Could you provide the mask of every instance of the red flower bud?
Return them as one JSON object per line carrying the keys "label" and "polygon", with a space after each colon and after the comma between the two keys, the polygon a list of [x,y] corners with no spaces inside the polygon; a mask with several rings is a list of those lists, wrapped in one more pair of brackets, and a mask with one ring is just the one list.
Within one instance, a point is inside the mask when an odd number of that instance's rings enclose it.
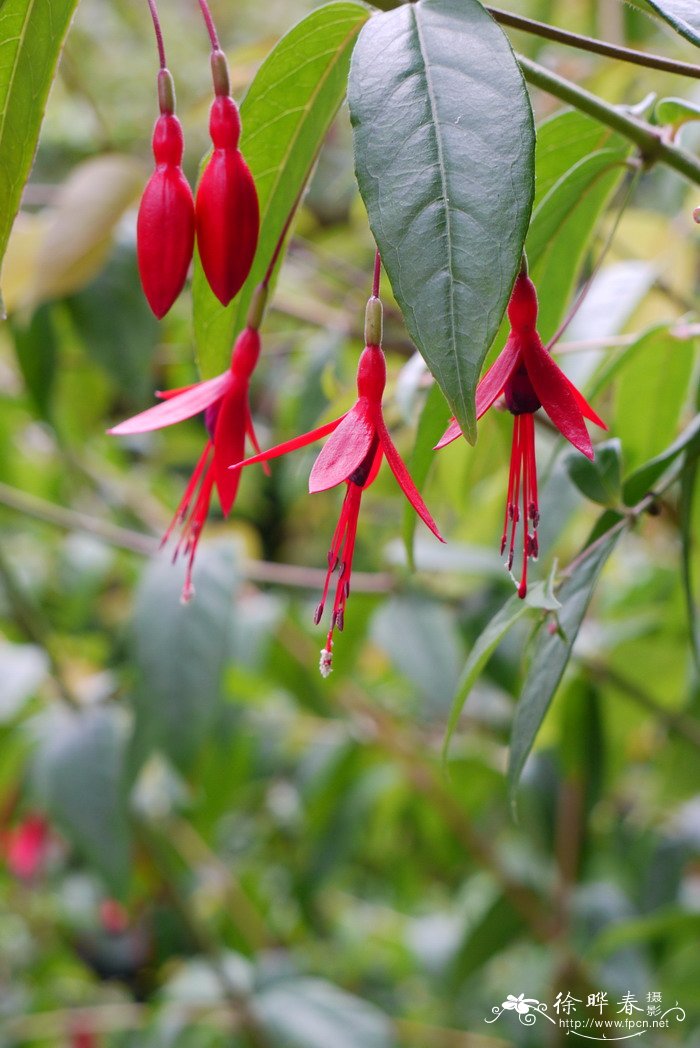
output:
{"label": "red flower bud", "polygon": [[163,113],[156,122],[153,137],[153,151],[156,162],[156,168],[144,191],[139,210],[137,226],[137,248],[139,269],[144,292],[154,314],[160,319],[166,314],[183,288],[192,256],[194,243],[195,218],[192,192],[181,168],[184,144],[180,122],[173,113]]}
{"label": "red flower bud", "polygon": [[197,244],[204,272],[213,292],[223,305],[227,305],[244,284],[253,262],[259,233],[259,208],[256,188],[251,174],[238,148],[240,133],[240,118],[234,100],[227,96],[217,96],[212,104],[210,116],[210,132],[214,149],[200,181],[196,199]]}

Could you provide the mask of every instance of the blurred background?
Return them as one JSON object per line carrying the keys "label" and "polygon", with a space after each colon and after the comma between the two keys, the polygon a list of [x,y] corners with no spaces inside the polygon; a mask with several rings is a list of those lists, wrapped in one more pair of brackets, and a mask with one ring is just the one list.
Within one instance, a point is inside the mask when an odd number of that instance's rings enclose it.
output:
{"label": "blurred background", "polygon": [[[311,622],[342,493],[305,494],[314,448],[276,462],[269,477],[247,470],[233,518],[224,523],[215,504],[198,556],[193,604],[179,605],[182,574],[157,547],[203,445],[201,420],[125,441],[106,436],[107,426],[152,404],[154,390],[196,382],[189,291],[161,324],[151,316],[140,289],[135,256],[135,208],[149,171],[157,64],[147,5],[130,0],[83,0],[69,36],[1,279],[8,316],[0,334],[0,1045],[93,1048],[491,1048],[565,1043],[567,1032],[543,1021],[524,1026],[513,1011],[485,1024],[510,993],[548,1002],[606,992],[614,1016],[625,994],[686,1010],[685,1023],[647,1035],[648,1043],[700,1045],[700,700],[686,605],[699,578],[691,547],[700,514],[692,480],[674,487],[622,542],[605,568],[572,660],[525,771],[514,814],[505,790],[506,747],[536,618],[520,621],[499,645],[471,693],[444,767],[440,754],[453,693],[474,640],[513,591],[498,554],[511,432],[510,416],[490,412],[474,449],[459,441],[435,457],[423,493],[450,544],[443,548],[418,524],[415,572],[409,571],[403,540],[411,512],[386,469],[363,500],[352,594],[329,681],[316,669],[326,633]],[[562,340],[560,361],[595,399],[629,471],[665,449],[693,416],[697,385],[698,194],[670,172],[656,168],[636,185],[591,291]],[[351,404],[374,249],[354,179],[348,115],[341,110],[319,160],[265,326],[252,407],[263,447],[320,424]],[[515,47],[610,100],[653,113],[652,93],[700,102],[694,82],[596,57],[509,31]],[[207,39],[194,2],[160,5],[192,182],[205,149],[210,91]],[[570,480],[567,449],[540,425],[537,449],[543,490],[540,577],[574,558],[601,512]],[[610,0],[531,0],[512,9],[581,32],[693,62],[693,48],[642,12]],[[239,99],[270,46],[314,4],[211,0]],[[428,385],[385,281],[388,421],[409,465]],[[602,252],[623,195],[616,189],[573,229],[564,222],[539,288],[567,266],[580,282]],[[560,104],[534,92],[537,122],[549,121]],[[556,301],[546,322],[551,334],[569,301]],[[691,150],[700,140],[691,122],[679,134]],[[572,149],[586,129],[572,123]]]}

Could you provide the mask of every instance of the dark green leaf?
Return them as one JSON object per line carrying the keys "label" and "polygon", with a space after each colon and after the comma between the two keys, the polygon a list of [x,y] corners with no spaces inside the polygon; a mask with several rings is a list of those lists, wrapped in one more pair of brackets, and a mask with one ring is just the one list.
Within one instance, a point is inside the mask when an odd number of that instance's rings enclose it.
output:
{"label": "dark green leaf", "polygon": [[354,132],[357,177],[375,238],[409,330],[471,443],[476,439],[474,395],[484,357],[498,329],[518,269],[533,198],[534,131],[528,95],[508,41],[477,0],[422,0],[373,17],[360,34],[351,65],[348,96]]}
{"label": "dark green leaf", "polygon": [[0,157],[0,264],[4,255],[14,219],[18,209],[23,189],[31,169],[47,98],[65,36],[78,0],[5,0],[0,6]]}
{"label": "dark green leaf", "polygon": [[253,1007],[265,1032],[277,1048],[354,1048],[392,1048],[395,1042],[390,1021],[378,1008],[321,979],[297,978],[278,982],[258,994],[253,1001]]}
{"label": "dark green leaf", "polygon": [[249,278],[234,302],[224,309],[212,293],[196,259],[193,289],[195,334],[201,371],[206,378],[224,370],[229,364],[231,347],[236,333],[243,327],[252,291],[263,277],[292,207],[307,181],[320,146],[345,94],[350,57],[358,32],[369,16],[369,9],[361,3],[339,0],[313,11],[279,41],[257,73],[241,106],[242,127],[241,148],[255,180],[260,204],[261,232],[256,256]]}
{"label": "dark green leaf", "polygon": [[[434,385],[429,392],[422,410],[417,430],[413,451],[407,463],[411,475],[418,489],[422,490],[429,473],[435,454],[433,449],[445,430],[448,419],[448,412],[443,395],[438,385]],[[407,503],[404,508],[402,526],[402,535],[406,548],[407,561],[411,570],[415,570],[414,553],[414,539],[418,518],[412,506]]]}
{"label": "dark green leaf", "polygon": [[121,893],[128,878],[130,849],[125,794],[124,760],[125,730],[116,709],[96,708],[78,711],[52,711],[40,723],[40,739],[34,760],[35,784],[43,806],[60,829],[102,874],[113,889]]}
{"label": "dark green leaf", "polygon": [[621,530],[615,530],[604,536],[584,554],[572,574],[562,585],[556,594],[562,606],[558,616],[560,629],[552,632],[545,626],[541,628],[530,666],[517,707],[512,732],[509,765],[509,785],[513,801],[524,765],[568,663],[574,643],[592,596],[598,577],[621,535]]}
{"label": "dark green leaf", "polygon": [[204,546],[198,550],[194,576],[196,595],[184,606],[180,600],[183,579],[180,565],[173,567],[168,556],[157,557],[147,568],[137,593],[133,627],[135,661],[140,672],[135,743],[142,754],[147,748],[160,748],[178,765],[186,768],[193,760],[211,725],[221,694],[221,679],[224,666],[231,655],[234,606],[237,576],[231,549]]}
{"label": "dark green leaf", "polygon": [[552,597],[546,584],[540,582],[531,586],[524,601],[514,594],[491,620],[476,641],[471,651],[463,671],[453,700],[443,745],[443,759],[446,759],[451,739],[472,688],[494,650],[509,630],[525,613],[534,609],[557,611],[560,605],[558,601]]}
{"label": "dark green leaf", "polygon": [[680,34],[693,43],[700,47],[700,8],[696,0],[645,0],[653,9]]}
{"label": "dark green leaf", "polygon": [[686,448],[691,454],[695,454],[700,446],[700,415],[697,415],[676,440],[663,452],[631,474],[625,481],[623,485],[623,498],[626,505],[630,506],[634,505],[650,491],[656,481]]}
{"label": "dark green leaf", "polygon": [[595,447],[595,459],[591,461],[576,451],[567,454],[565,463],[569,477],[579,490],[588,498],[602,505],[612,505],[619,501],[621,480],[621,445],[619,439],[615,438],[599,444]]}

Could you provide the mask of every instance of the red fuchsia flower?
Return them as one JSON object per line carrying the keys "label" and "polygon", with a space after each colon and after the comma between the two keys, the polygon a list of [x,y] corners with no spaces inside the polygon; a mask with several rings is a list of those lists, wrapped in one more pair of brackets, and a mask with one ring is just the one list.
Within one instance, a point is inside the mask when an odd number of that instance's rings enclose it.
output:
{"label": "red fuchsia flower", "polygon": [[338,523],[331,542],[324,589],[313,619],[317,625],[321,620],[334,572],[338,572],[330,624],[325,647],[321,650],[320,673],[326,678],[332,670],[333,633],[335,629],[343,631],[346,606],[349,595],[358,519],[363,492],[372,484],[385,457],[404,494],[422,520],[440,541],[444,540],[390,437],[383,417],[382,398],[386,381],[386,362],[381,346],[381,304],[375,293],[368,302],[365,335],[366,346],[360,357],[357,374],[358,399],[349,411],[333,421],[236,464],[232,468],[236,473],[243,466],[268,461],[310,444],[330,434],[312,469],[309,480],[309,492],[314,493],[324,491],[344,483],[346,490]]}
{"label": "red fuchsia flower", "polygon": [[139,209],[137,223],[137,253],[140,278],[145,295],[154,314],[160,319],[167,313],[184,286],[193,253],[195,229],[194,196],[181,168],[184,145],[182,129],[174,110],[174,91],[171,76],[167,69],[161,69],[158,80],[161,114],[155,124],[152,143],[156,167],[144,190]]}
{"label": "red fuchsia flower", "polygon": [[229,94],[229,81],[224,55],[220,50],[211,53],[216,95],[210,111],[210,128],[213,150],[202,175],[196,195],[196,230],[198,250],[205,275],[213,292],[224,306],[232,300],[247,279],[254,258],[259,232],[259,208],[256,188],[252,176],[238,147],[241,129],[238,108]]}
{"label": "red fuchsia flower", "polygon": [[[576,448],[592,460],[595,454],[583,419],[587,419],[604,429],[608,428],[552,359],[536,330],[537,296],[535,286],[524,271],[516,279],[508,308],[511,333],[501,353],[479,383],[476,394],[476,415],[480,419],[500,396],[504,395],[507,408],[514,415],[514,425],[507,498],[501,549],[502,555],[508,543],[508,571],[512,569],[518,523],[522,520],[522,572],[517,594],[523,599],[527,593],[527,561],[538,557],[537,529],[539,521],[534,426],[534,414],[541,406],[561,434]],[[436,448],[444,447],[462,434],[458,422],[453,418]]]}
{"label": "red fuchsia flower", "polygon": [[216,377],[184,388],[158,393],[165,402],[152,407],[110,429],[112,435],[128,435],[148,432],[175,424],[203,412],[208,439],[173,519],[162,540],[161,546],[165,545],[176,527],[182,526],[181,535],[174,550],[173,562],[181,552],[189,559],[181,599],[187,603],[193,595],[192,572],[197,548],[209,510],[213,487],[217,489],[223,514],[227,517],[233,507],[241,475],[228,470],[229,463],[243,459],[246,434],[257,452],[260,448],[255,434],[249,402],[250,380],[259,356],[261,343],[257,324],[262,316],[262,306],[266,292],[262,287],[254,297],[250,316],[259,318],[243,330],[234,344],[230,368]]}
{"label": "red fuchsia flower", "polygon": [[5,844],[6,863],[10,872],[20,880],[32,881],[43,868],[50,850],[50,827],[45,818],[37,813],[26,817],[18,826],[8,832]]}
{"label": "red fuchsia flower", "polygon": [[72,1028],[70,1042],[71,1048],[98,1048],[99,1040],[96,1032],[85,1022],[76,1022]]}

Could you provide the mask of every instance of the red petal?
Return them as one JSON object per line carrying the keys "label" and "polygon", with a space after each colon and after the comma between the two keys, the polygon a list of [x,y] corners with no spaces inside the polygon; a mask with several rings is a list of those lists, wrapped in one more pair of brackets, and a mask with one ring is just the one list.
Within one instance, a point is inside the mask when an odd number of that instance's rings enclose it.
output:
{"label": "red petal", "polygon": [[380,409],[375,416],[375,423],[381,446],[391,470],[405,495],[417,513],[427,526],[440,541],[445,541],[441,535],[438,528],[414,483],[405,465],[392,441],[385,424]]}
{"label": "red petal", "polygon": [[569,381],[544,348],[540,340],[535,338],[523,340],[522,346],[524,363],[528,374],[540,402],[554,424],[567,440],[590,459],[594,457],[592,445],[584,423],[582,412],[571,390]]}
{"label": "red petal", "polygon": [[222,400],[217,419],[214,434],[214,459],[213,464],[215,480],[223,513],[227,516],[233,505],[239,485],[241,474],[240,470],[233,472],[228,469],[230,463],[239,461],[244,457],[247,410],[247,390],[244,384],[234,383],[230,391]]}
{"label": "red petal", "polygon": [[263,452],[244,460],[232,463],[227,467],[231,470],[240,469],[249,465],[267,461],[284,455],[292,451],[310,444],[333,432],[338,427],[345,417],[344,415],[307,433],[291,439]]}
{"label": "red petal", "polygon": [[190,387],[176,396],[152,407],[108,430],[111,435],[123,435],[148,432],[174,424],[196,415],[221,398],[225,393],[231,381],[231,373],[228,371],[220,375]]}
{"label": "red petal", "polygon": [[361,397],[323,447],[314,465],[309,478],[309,492],[314,493],[327,490],[346,480],[360,465],[369,451],[374,433],[374,427],[366,398]]}
{"label": "red petal", "polygon": [[604,430],[609,429],[606,425],[590,405],[582,394],[563,372],[562,373],[564,378],[583,416]]}
{"label": "red petal", "polygon": [[476,411],[477,419],[481,418],[502,392],[508,379],[518,364],[521,351],[521,340],[512,333],[500,354],[478,384],[476,392]]}

